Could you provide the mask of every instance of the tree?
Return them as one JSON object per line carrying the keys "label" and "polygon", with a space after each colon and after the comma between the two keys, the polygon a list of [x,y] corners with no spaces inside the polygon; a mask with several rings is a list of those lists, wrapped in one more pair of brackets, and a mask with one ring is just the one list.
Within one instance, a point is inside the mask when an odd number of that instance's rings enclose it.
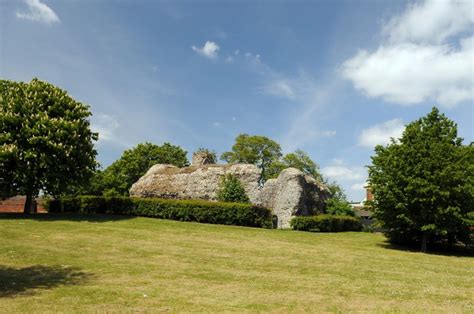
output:
{"label": "tree", "polygon": [[322,176],[319,172],[319,167],[308,155],[308,154],[301,150],[297,150],[293,153],[289,153],[283,157],[283,163],[288,167],[292,167],[300,170],[306,174],[311,176],[320,182],[324,181],[323,180]]}
{"label": "tree", "polygon": [[57,195],[66,190],[68,186],[81,183],[91,176],[97,165],[95,160],[96,152],[94,148],[93,141],[97,140],[97,134],[91,131],[89,119],[91,113],[88,106],[76,101],[63,90],[51,84],[34,78],[30,83],[0,80],[0,170],[1,186],[3,196],[18,194],[26,195],[24,212],[29,214],[35,199],[41,190],[46,194]]}
{"label": "tree", "polygon": [[331,197],[336,199],[339,201],[343,201],[347,202],[347,197],[342,187],[334,181],[332,182],[327,182],[326,180],[325,184],[329,191],[331,195]]}
{"label": "tree", "polygon": [[231,174],[226,174],[222,179],[217,195],[218,200],[224,202],[232,202],[249,203],[250,201],[246,193],[244,188],[241,183],[237,177]]}
{"label": "tree", "polygon": [[107,196],[122,195],[127,196],[132,185],[142,176],[155,164],[171,164],[179,167],[183,167],[189,165],[186,155],[188,154],[181,147],[166,143],[160,146],[146,142],[138,145],[131,149],[124,151],[121,157],[103,171],[97,172],[92,181],[93,190],[88,192],[95,194],[102,194]]}
{"label": "tree", "polygon": [[348,202],[334,197],[330,197],[326,202],[326,212],[327,214],[336,215],[340,215],[355,216],[355,212],[354,211]]}
{"label": "tree", "polygon": [[382,223],[391,242],[406,243],[421,242],[421,250],[426,251],[428,242],[443,241],[462,241],[466,243],[469,241],[469,227],[473,225],[474,193],[474,149],[473,145],[463,146],[462,139],[457,136],[457,125],[443,114],[440,114],[437,108],[433,108],[429,114],[407,125],[399,143],[393,139],[387,146],[376,146],[371,166],[369,166],[369,179],[374,195],[373,207],[375,211],[375,217]]}
{"label": "tree", "polygon": [[341,215],[356,216],[354,211],[347,200],[346,195],[342,187],[335,182],[330,183],[326,182],[325,184],[329,191],[331,196],[326,202],[326,213],[334,215]]}
{"label": "tree", "polygon": [[221,159],[230,163],[245,163],[254,164],[262,170],[261,181],[260,179],[261,185],[267,179],[269,178],[267,170],[271,163],[280,159],[282,155],[280,145],[274,141],[264,136],[251,136],[247,134],[241,134],[236,137],[235,142],[231,150],[233,151],[225,152],[221,155]]}
{"label": "tree", "polygon": [[319,172],[319,166],[311,159],[307,153],[303,151],[298,149],[293,153],[286,154],[283,158],[273,161],[269,166],[267,170],[267,178],[276,178],[280,173],[284,169],[292,167],[300,170],[304,173],[311,176],[320,182],[323,182],[324,180],[322,176]]}

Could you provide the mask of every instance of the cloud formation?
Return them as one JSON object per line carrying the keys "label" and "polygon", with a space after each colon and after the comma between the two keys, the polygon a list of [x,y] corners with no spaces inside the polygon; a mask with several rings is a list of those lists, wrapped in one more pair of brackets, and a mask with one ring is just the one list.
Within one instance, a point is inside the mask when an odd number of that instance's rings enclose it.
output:
{"label": "cloud formation", "polygon": [[333,180],[340,181],[346,181],[359,180],[363,179],[365,174],[363,168],[357,167],[350,167],[343,165],[333,165],[322,168],[321,171],[324,176],[328,177]]}
{"label": "cloud formation", "polygon": [[434,101],[443,106],[452,107],[462,102],[474,100],[474,39],[473,35],[474,17],[472,13],[472,3],[468,1],[458,1],[452,0],[446,1],[429,0],[409,6],[402,14],[394,17],[384,25],[382,32],[384,39],[377,49],[373,51],[361,50],[353,57],[344,62],[341,69],[343,77],[351,81],[355,88],[372,98],[381,98],[386,101],[403,105],[411,105],[427,101]]}
{"label": "cloud formation", "polygon": [[405,127],[404,127],[402,119],[393,119],[383,123],[375,125],[362,131],[358,138],[358,144],[361,146],[373,148],[377,145],[385,145],[389,143],[391,138],[397,139],[401,137]]}
{"label": "cloud formation", "polygon": [[404,13],[394,17],[384,26],[383,33],[389,37],[389,41],[395,43],[411,41],[412,42],[419,42],[440,44],[450,37],[464,31],[469,29],[474,23],[473,5],[471,1],[447,0],[428,0],[428,1],[416,3],[409,5]]}
{"label": "cloud formation", "polygon": [[108,114],[99,113],[94,115],[92,121],[92,130],[99,133],[99,142],[109,141],[110,142],[120,142],[116,136],[115,132],[119,127],[120,125],[116,119]]}
{"label": "cloud formation", "polygon": [[317,81],[315,77],[305,72],[301,72],[295,76],[285,75],[274,70],[269,66],[260,60],[259,55],[255,55],[254,64],[262,76],[264,83],[257,89],[264,94],[283,99],[294,105],[293,114],[289,116],[287,130],[279,140],[282,144],[285,151],[292,151],[300,148],[309,142],[323,138],[332,137],[336,135],[336,131],[332,130],[321,130],[316,122],[324,117],[324,111],[331,102],[333,102],[338,87],[337,83],[331,78],[323,82]]}
{"label": "cloud formation", "polygon": [[295,95],[295,93],[289,82],[285,80],[281,79],[282,80],[277,80],[268,82],[264,85],[262,87],[262,91],[266,94],[281,97],[290,99],[294,99]]}
{"label": "cloud formation", "polygon": [[218,52],[220,48],[215,42],[211,41],[206,41],[206,42],[203,47],[200,48],[195,46],[190,47],[196,52],[201,55],[210,59],[214,59],[218,56]]}
{"label": "cloud formation", "polygon": [[24,19],[37,22],[41,22],[46,24],[50,24],[59,23],[60,21],[58,16],[50,7],[43,3],[39,0],[24,0],[28,7],[28,12],[16,12],[16,17],[20,19]]}

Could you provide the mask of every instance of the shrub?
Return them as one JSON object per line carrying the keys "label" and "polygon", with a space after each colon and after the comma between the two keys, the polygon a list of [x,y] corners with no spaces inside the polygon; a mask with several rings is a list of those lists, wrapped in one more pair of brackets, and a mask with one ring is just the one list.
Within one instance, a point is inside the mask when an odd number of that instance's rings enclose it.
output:
{"label": "shrub", "polygon": [[350,216],[355,217],[356,214],[348,202],[337,198],[331,198],[326,201],[326,213],[331,215],[346,216]]}
{"label": "shrub", "polygon": [[323,215],[309,216],[301,216],[293,218],[290,223],[291,227],[295,230],[315,232],[332,232],[355,231],[360,231],[362,227],[360,220],[354,217],[348,216],[333,215],[321,214]]}
{"label": "shrub", "polygon": [[231,174],[226,174],[222,179],[217,195],[218,200],[222,202],[233,202],[248,203],[250,202],[248,196],[247,196],[244,188],[241,183],[237,177]]}
{"label": "shrub", "polygon": [[184,221],[192,221],[215,224],[236,225],[258,227],[272,227],[271,214],[268,209],[250,204],[234,203],[212,202],[200,200],[173,200],[153,198],[106,197],[92,196],[80,196],[76,197],[66,197],[54,200],[47,201],[47,208],[50,213],[60,213],[64,212],[75,213],[132,215]]}

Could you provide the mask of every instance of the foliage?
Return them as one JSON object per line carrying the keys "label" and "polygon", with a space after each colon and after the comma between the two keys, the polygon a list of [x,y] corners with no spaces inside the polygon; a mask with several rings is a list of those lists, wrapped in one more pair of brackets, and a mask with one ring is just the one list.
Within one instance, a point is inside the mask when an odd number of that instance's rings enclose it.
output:
{"label": "foliage", "polygon": [[326,213],[328,214],[335,215],[350,216],[354,217],[355,216],[355,212],[347,201],[338,199],[339,198],[331,197],[333,198],[329,198],[326,202]]}
{"label": "foliage", "polygon": [[207,162],[213,164],[217,163],[217,156],[216,151],[201,147],[197,149],[195,153],[202,153],[206,154],[207,158]]}
{"label": "foliage", "polygon": [[277,178],[282,171],[289,167],[280,159],[272,162],[271,162],[266,171],[266,179],[272,179]]}
{"label": "foliage", "polygon": [[250,204],[235,203],[213,202],[198,200],[175,200],[152,198],[107,197],[90,196],[81,196],[77,197],[65,197],[54,200],[49,200],[47,204],[48,212],[53,213],[65,212],[72,213],[105,214],[112,214],[129,215],[151,217],[184,221],[193,221],[205,223],[259,227],[272,227],[271,214],[268,209]]}
{"label": "foliage", "polygon": [[474,206],[474,145],[462,146],[462,139],[457,136],[457,125],[434,107],[428,115],[407,125],[399,143],[393,140],[385,147],[377,145],[369,171],[369,179],[374,195],[373,207],[375,211],[375,217],[382,223],[387,235],[392,242],[406,243],[421,242],[423,252],[428,242],[443,241],[456,241],[469,242],[469,229],[474,223],[473,219],[468,217]]}
{"label": "foliage", "polygon": [[346,202],[347,204],[347,198],[345,193],[343,189],[340,185],[333,181],[334,182],[325,182],[325,184],[329,191],[331,195],[331,197],[341,202]]}
{"label": "foliage", "polygon": [[293,218],[290,223],[291,227],[295,230],[315,232],[333,232],[356,231],[360,231],[362,227],[360,220],[354,217],[348,216],[321,214],[323,215],[309,216],[298,216]]}
{"label": "foliage", "polygon": [[326,182],[325,184],[330,192],[331,196],[326,202],[326,213],[334,215],[341,215],[356,216],[354,211],[347,200],[346,195],[342,187],[335,182],[330,183]]}
{"label": "foliage", "polygon": [[283,162],[286,168],[291,167],[295,168],[300,170],[306,174],[311,176],[320,182],[324,181],[323,180],[322,176],[319,171],[319,167],[308,155],[308,154],[301,150],[297,150],[293,153],[289,153],[283,157]]}
{"label": "foliage", "polygon": [[279,160],[282,155],[280,145],[274,141],[264,136],[251,136],[247,134],[241,134],[236,137],[235,142],[231,150],[233,151],[225,152],[221,155],[221,159],[230,163],[248,163],[257,165],[262,171],[261,183],[262,183],[269,178],[267,171],[272,162]]}
{"label": "foliage", "polygon": [[146,142],[138,145],[131,149],[124,151],[121,157],[104,170],[96,173],[90,184],[81,194],[103,195],[110,196],[118,196],[120,195],[127,196],[132,185],[151,168],[154,164],[172,164],[178,167],[183,167],[189,164],[186,156],[187,152],[180,147],[167,143],[160,146]]}
{"label": "foliage", "polygon": [[25,212],[29,212],[33,199],[38,195],[40,190],[46,194],[59,195],[69,186],[79,184],[86,180],[91,176],[97,165],[95,160],[96,152],[93,145],[93,141],[97,140],[97,134],[91,131],[89,119],[91,113],[88,106],[76,101],[68,95],[66,91],[46,82],[34,78],[30,83],[17,82],[0,80],[0,186],[4,196],[15,194],[26,194]]}
{"label": "foliage", "polygon": [[219,201],[224,202],[230,202],[249,203],[250,201],[246,193],[244,188],[241,183],[237,177],[231,174],[228,174],[223,177],[217,192],[217,197]]}

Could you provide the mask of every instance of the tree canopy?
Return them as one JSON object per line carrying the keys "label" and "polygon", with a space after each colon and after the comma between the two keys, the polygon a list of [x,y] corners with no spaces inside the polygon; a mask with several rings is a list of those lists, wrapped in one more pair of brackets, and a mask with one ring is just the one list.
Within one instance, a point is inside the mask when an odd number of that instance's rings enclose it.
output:
{"label": "tree canopy", "polygon": [[462,144],[462,139],[457,136],[457,125],[434,107],[428,115],[408,124],[399,142],[393,139],[387,146],[377,146],[369,170],[369,179],[374,195],[373,206],[375,210],[375,217],[381,221],[388,237],[392,242],[411,243],[416,242],[421,243],[422,251],[426,250],[428,242],[443,241],[469,241],[469,227],[473,225],[474,193],[474,148],[472,144],[467,146]]}
{"label": "tree canopy", "polygon": [[169,143],[165,143],[161,146],[146,142],[138,145],[131,149],[124,151],[121,157],[103,171],[98,171],[90,183],[89,188],[82,192],[86,194],[107,195],[128,195],[130,187],[155,164],[171,164],[179,167],[183,167],[189,165],[187,158],[187,152],[180,147]]}
{"label": "tree canopy", "polygon": [[280,159],[282,155],[280,145],[276,142],[264,136],[253,136],[246,134],[241,134],[236,137],[236,139],[231,151],[225,152],[221,155],[221,159],[230,163],[237,163],[235,162],[254,164],[262,170],[261,182],[263,183],[268,177],[267,171],[272,162],[274,162]]}
{"label": "tree canopy", "polygon": [[49,83],[34,78],[30,83],[17,82],[4,80],[0,81],[0,183],[2,197],[17,194],[26,194],[25,212],[29,212],[34,198],[42,191],[46,194],[59,195],[70,185],[78,184],[85,181],[91,176],[97,165],[95,159],[96,153],[93,143],[97,138],[97,134],[91,131],[89,119],[91,115],[89,107],[73,99],[63,90]]}
{"label": "tree canopy", "polygon": [[300,170],[306,174],[311,176],[320,182],[323,182],[323,178],[319,171],[319,166],[311,159],[307,153],[303,151],[298,149],[293,153],[286,154],[283,158],[283,163],[286,168],[291,167],[295,168]]}

